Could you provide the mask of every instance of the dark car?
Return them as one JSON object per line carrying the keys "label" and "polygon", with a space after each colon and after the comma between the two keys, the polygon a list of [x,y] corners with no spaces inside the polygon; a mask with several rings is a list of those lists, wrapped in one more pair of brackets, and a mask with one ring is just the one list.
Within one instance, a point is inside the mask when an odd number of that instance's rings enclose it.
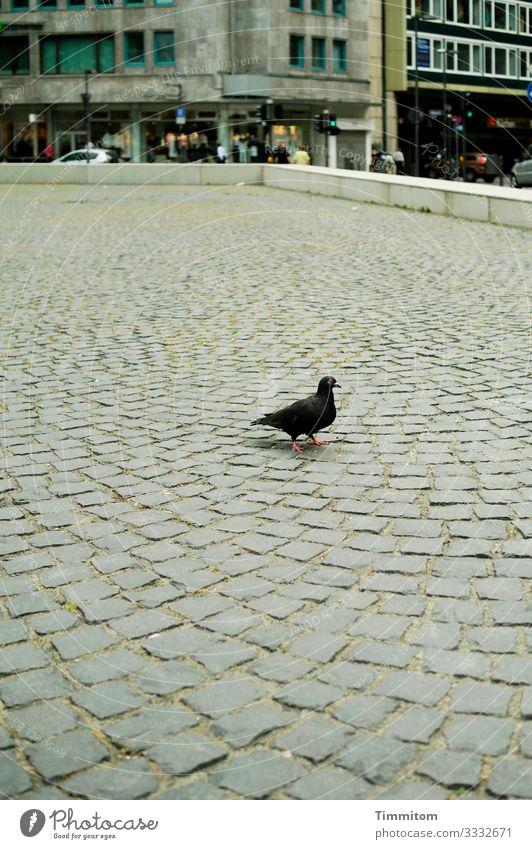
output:
{"label": "dark car", "polygon": [[[465,181],[473,182],[480,177],[487,183],[492,183],[498,175],[502,173],[502,162],[500,156],[476,152],[466,153],[465,160]],[[457,162],[453,159],[445,158],[438,154],[433,159],[426,162],[424,166],[425,176],[432,178],[458,179],[462,176],[464,157],[460,155]]]}

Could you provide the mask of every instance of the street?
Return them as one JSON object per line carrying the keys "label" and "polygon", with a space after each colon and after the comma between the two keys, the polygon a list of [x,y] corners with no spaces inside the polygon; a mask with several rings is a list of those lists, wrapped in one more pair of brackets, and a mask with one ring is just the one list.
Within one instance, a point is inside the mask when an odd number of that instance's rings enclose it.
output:
{"label": "street", "polygon": [[[525,230],[254,186],[1,186],[3,392],[1,429],[7,456],[2,483],[0,607],[1,793],[10,798],[193,799],[367,799],[528,798],[532,797],[532,667],[527,653],[531,646],[532,507],[529,286],[532,244]],[[259,416],[313,392],[324,374],[338,379],[337,416],[324,447],[308,446],[296,457],[285,434],[249,425]]]}

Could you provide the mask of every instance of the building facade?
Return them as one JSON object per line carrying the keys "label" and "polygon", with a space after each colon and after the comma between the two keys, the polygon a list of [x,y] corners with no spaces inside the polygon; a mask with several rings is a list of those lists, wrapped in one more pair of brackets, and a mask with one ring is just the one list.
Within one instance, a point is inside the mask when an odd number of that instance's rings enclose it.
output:
{"label": "building facade", "polygon": [[[313,130],[313,115],[325,108],[337,114],[342,132],[338,145],[340,165],[362,167],[371,142],[370,93],[368,74],[368,0],[255,0],[199,6],[188,0],[0,0],[0,149],[11,159],[32,160],[51,142],[57,154],[82,147],[89,141],[119,148],[123,155],[142,162],[151,149],[160,157],[200,159],[220,141],[233,158],[247,159],[250,148],[241,139],[256,139],[263,143],[313,146],[315,163],[324,163],[324,139]],[[260,105],[273,100],[274,123],[265,127],[260,118]],[[86,91],[89,95],[89,126],[82,98]]]}
{"label": "building facade", "polygon": [[[424,151],[446,150],[452,156],[465,145],[468,151],[502,155],[506,172],[532,142],[532,106],[527,97],[527,88],[532,79],[532,2],[512,0],[384,0],[376,3],[372,31],[383,35],[386,70],[388,76],[387,93],[388,115],[394,118],[388,128],[389,147],[396,144],[403,149],[411,170],[413,166],[417,121],[421,158]],[[382,74],[377,66],[372,85],[379,91],[383,90]],[[382,133],[382,109],[376,117],[377,134]],[[415,108],[416,79],[418,84],[419,112]],[[417,58],[415,48],[417,28]]]}

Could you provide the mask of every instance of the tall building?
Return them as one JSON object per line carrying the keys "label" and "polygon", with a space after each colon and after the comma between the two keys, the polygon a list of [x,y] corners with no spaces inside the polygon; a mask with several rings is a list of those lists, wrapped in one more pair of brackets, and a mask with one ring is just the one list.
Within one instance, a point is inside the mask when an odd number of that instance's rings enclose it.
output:
{"label": "tall building", "polygon": [[[316,163],[324,163],[324,138],[313,130],[313,115],[325,108],[337,115],[342,132],[339,143],[339,165],[360,164],[369,151],[372,124],[367,119],[370,97],[367,61],[368,0],[249,0],[201,5],[189,0],[0,0],[0,21],[5,25],[0,35],[0,147],[10,158],[31,159],[51,142],[59,153],[85,146],[89,135],[92,142],[120,147],[123,154],[141,162],[150,148],[159,147],[159,153],[198,158],[220,141],[234,158],[249,158],[249,146],[237,143],[237,136],[278,143],[314,145]],[[269,100],[273,123],[264,125],[259,107]],[[83,95],[89,94],[90,126],[87,125]],[[186,145],[180,146],[181,134],[186,134]]]}
{"label": "tall building", "polygon": [[[372,29],[383,33],[388,80],[387,91],[388,114],[397,115],[397,124],[389,127],[388,133],[402,148],[412,167],[417,121],[421,156],[424,150],[448,149],[451,154],[462,145],[464,136],[468,151],[502,155],[506,171],[532,141],[532,105],[527,98],[527,86],[532,80],[532,3],[512,0],[385,0],[381,3],[375,0],[377,24]],[[373,85],[383,90],[382,78],[373,79]],[[419,109],[416,113],[416,79],[418,86]],[[377,123],[377,132],[382,132],[382,123]]]}

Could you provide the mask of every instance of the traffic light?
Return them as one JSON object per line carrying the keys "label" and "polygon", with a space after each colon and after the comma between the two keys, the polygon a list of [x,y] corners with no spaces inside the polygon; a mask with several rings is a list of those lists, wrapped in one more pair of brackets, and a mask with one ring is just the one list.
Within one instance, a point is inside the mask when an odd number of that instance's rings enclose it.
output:
{"label": "traffic light", "polygon": [[314,127],[315,131],[321,134],[325,132],[324,124],[323,119],[323,114],[315,114],[314,117]]}
{"label": "traffic light", "polygon": [[470,119],[473,117],[473,112],[471,108],[469,108],[466,112],[466,116],[469,120]]}
{"label": "traffic light", "polygon": [[283,104],[276,103],[275,105],[274,103],[274,119],[278,121],[282,120],[284,116]]}
{"label": "traffic light", "polygon": [[340,132],[337,121],[336,115],[332,114],[329,117],[329,135],[338,135]]}

